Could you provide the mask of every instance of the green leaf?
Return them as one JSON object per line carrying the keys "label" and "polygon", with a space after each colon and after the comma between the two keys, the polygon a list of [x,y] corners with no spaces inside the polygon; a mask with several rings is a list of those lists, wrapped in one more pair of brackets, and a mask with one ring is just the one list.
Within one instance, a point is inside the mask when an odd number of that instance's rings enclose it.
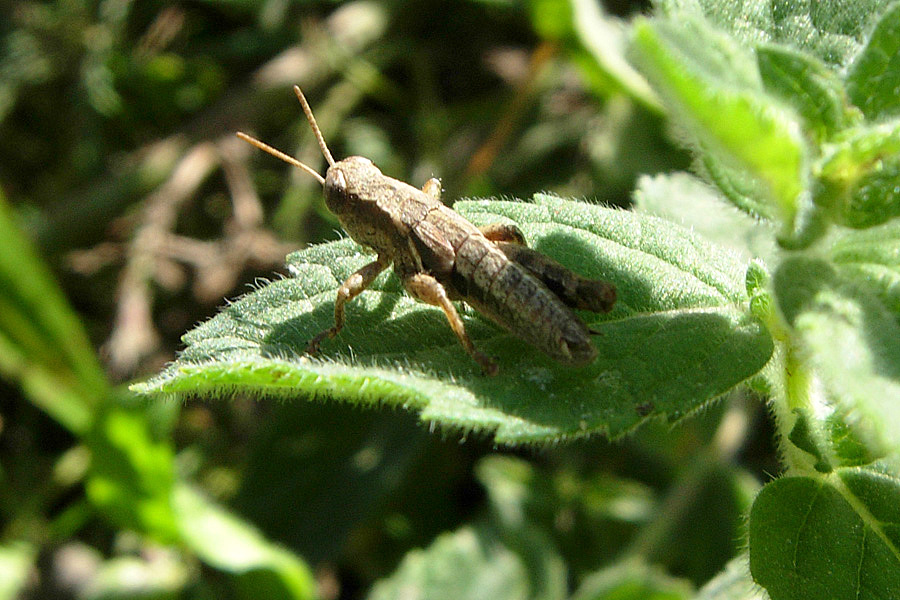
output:
{"label": "green leaf", "polygon": [[849,124],[850,118],[843,84],[836,74],[822,63],[811,56],[785,47],[767,45],[757,48],[756,56],[761,76],[766,90],[789,104],[803,117],[807,129],[811,131],[819,141],[826,140]]}
{"label": "green leaf", "polygon": [[164,543],[171,543],[178,539],[176,519],[171,506],[172,491],[175,481],[174,455],[169,439],[154,439],[148,426],[147,411],[142,407],[111,401],[96,418],[93,431],[85,438],[92,452],[91,467],[85,486],[88,497],[106,516],[120,527],[138,531]]}
{"label": "green leaf", "polygon": [[900,325],[875,296],[847,282],[827,263],[819,259],[796,257],[783,261],[772,279],[778,304],[788,324],[793,328],[808,363],[814,370],[813,378],[822,385],[813,385],[804,398],[795,398],[796,405],[827,415],[827,406],[840,408],[851,428],[874,455],[900,449],[900,405],[895,400],[900,397]]}
{"label": "green leaf", "polygon": [[[501,535],[491,525],[467,526],[455,532],[440,535],[428,549],[410,551],[391,578],[377,582],[368,596],[368,600],[386,600],[404,597],[456,600],[462,598],[473,600],[551,600],[564,598],[566,586],[564,567],[552,548],[544,541],[533,540],[527,556],[507,545]],[[535,565],[534,557],[541,561]]]}
{"label": "green leaf", "polygon": [[847,131],[838,142],[825,147],[823,156],[818,167],[820,185],[815,188],[815,202],[831,212],[833,220],[848,227],[861,228],[875,226],[900,215],[900,157],[900,119],[876,125],[861,126]]}
{"label": "green leaf", "polygon": [[857,436],[848,423],[852,421],[844,411],[836,410],[823,417],[808,408],[794,408],[796,420],[788,436],[791,443],[808,453],[815,459],[812,468],[823,473],[831,472],[836,466],[863,466],[872,463],[877,458]]}
{"label": "green leaf", "polygon": [[75,433],[85,433],[90,426],[92,409],[107,392],[106,380],[84,331],[46,266],[15,222],[13,213],[0,194],[0,373],[18,382],[32,402],[48,413],[62,425]]}
{"label": "green leaf", "polygon": [[259,598],[299,600],[316,597],[315,584],[312,574],[306,565],[289,551],[273,544],[264,538],[254,529],[229,512],[209,501],[187,484],[178,484],[173,493],[173,506],[177,516],[180,534],[185,543],[206,563],[220,570],[237,576],[238,598]]}
{"label": "green leaf", "polygon": [[863,49],[856,56],[851,64],[846,77],[848,95],[869,119],[876,120],[900,115],[900,104],[897,100],[897,91],[900,86],[900,3],[895,2],[881,17]]}
{"label": "green leaf", "polygon": [[676,22],[642,20],[635,25],[634,46],[642,69],[708,168],[715,172],[736,172],[737,178],[750,178],[749,184],[740,186],[755,205],[750,207],[763,216],[778,219],[790,229],[793,225],[806,179],[807,151],[799,123],[793,114],[777,106],[764,94],[754,63],[748,54],[699,19]]}
{"label": "green leaf", "polygon": [[773,600],[856,600],[862,598],[889,598],[891,590],[900,589],[900,539],[896,525],[900,520],[900,482],[895,477],[874,469],[840,469],[834,477],[819,480],[801,477],[782,478],[767,485],[757,497],[750,514],[749,533],[750,566],[754,579],[768,591]]}
{"label": "green leaf", "polygon": [[900,320],[900,221],[894,220],[882,225],[864,230],[847,232],[834,240],[831,246],[831,256],[841,274],[850,279],[857,285],[867,289],[875,294],[896,319]]}
{"label": "green leaf", "polygon": [[15,600],[22,597],[22,592],[31,576],[34,562],[37,552],[30,544],[23,542],[13,542],[0,546],[0,600]]}
{"label": "green leaf", "polygon": [[637,560],[627,560],[615,564],[586,577],[571,600],[687,600],[693,597],[692,587],[688,581],[677,579],[668,575],[660,569],[649,566]]}
{"label": "green leaf", "polygon": [[615,438],[655,415],[678,419],[758,373],[773,351],[772,340],[762,325],[746,313],[742,262],[681,228],[656,218],[538,195],[534,204],[517,202],[467,202],[456,205],[464,215],[479,224],[506,220],[518,223],[534,247],[585,276],[611,279],[618,288],[618,302],[609,316],[588,316],[600,358],[582,369],[566,368],[472,313],[463,313],[467,329],[478,348],[499,358],[500,376],[484,377],[453,336],[442,313],[405,296],[395,275],[384,274],[348,308],[347,326],[339,337],[323,345],[324,359],[301,356],[309,339],[332,324],[335,290],[346,277],[371,259],[349,240],[318,246],[288,257],[293,278],[272,282],[223,310],[218,316],[184,336],[187,347],[178,360],[153,380],[133,388],[141,393],[210,396],[238,392],[286,397],[325,397],[372,405],[391,404],[420,410],[422,419],[448,427],[492,432],[498,442],[516,443],[546,441],[603,431]]}
{"label": "green leaf", "polygon": [[730,248],[739,253],[742,261],[748,261],[754,257],[774,257],[776,250],[773,231],[769,223],[755,219],[744,212],[737,210],[715,189],[698,178],[687,173],[677,172],[641,177],[634,195],[635,210],[662,217],[687,227],[720,246]]}
{"label": "green leaf", "polygon": [[753,581],[749,569],[749,558],[746,553],[733,559],[726,565],[725,569],[704,585],[694,598],[694,600],[769,600],[769,596]]}
{"label": "green leaf", "polygon": [[828,0],[816,2],[787,2],[776,0],[753,2],[741,0],[663,0],[663,10],[676,18],[686,14],[690,16],[700,14],[748,45],[771,42],[792,46],[836,66],[845,65],[862,46],[871,25],[889,2],[885,0]]}
{"label": "green leaf", "polygon": [[625,50],[627,45],[625,24],[620,20],[606,14],[601,4],[590,0],[567,0],[571,7],[571,26],[583,46],[593,59],[593,63],[605,77],[615,82],[633,98],[657,114],[661,109],[660,103],[646,81],[625,58]]}

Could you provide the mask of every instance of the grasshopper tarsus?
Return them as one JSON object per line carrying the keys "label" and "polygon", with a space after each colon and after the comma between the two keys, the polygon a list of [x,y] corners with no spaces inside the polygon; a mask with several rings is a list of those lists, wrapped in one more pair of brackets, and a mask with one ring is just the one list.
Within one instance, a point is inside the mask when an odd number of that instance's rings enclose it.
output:
{"label": "grasshopper tarsus", "polygon": [[378,258],[351,275],[338,289],[334,310],[334,326],[317,335],[307,346],[307,353],[316,353],[322,340],[336,336],[344,325],[344,305],[365,290],[380,272],[392,264],[407,291],[416,299],[441,308],[461,345],[486,375],[496,375],[499,369],[496,360],[475,348],[452,301],[463,301],[510,332],[527,341],[561,363],[581,367],[593,361],[597,354],[587,327],[571,309],[576,308],[607,313],[615,301],[615,287],[606,282],[583,278],[543,255],[527,247],[522,232],[512,224],[495,224],[478,228],[440,202],[441,186],[438,179],[430,179],[419,189],[384,175],[370,160],[355,155],[335,162],[300,87],[293,87],[328,165],[325,178],[307,165],[247,135],[237,134],[243,139],[265,151],[312,174],[323,186],[326,205],[338,218],[346,232],[358,243],[376,251]]}
{"label": "grasshopper tarsus", "polygon": [[329,339],[334,337],[339,333],[340,329],[336,327],[332,327],[317,335],[309,342],[304,352],[305,354],[314,355],[319,353],[319,344],[327,338]]}

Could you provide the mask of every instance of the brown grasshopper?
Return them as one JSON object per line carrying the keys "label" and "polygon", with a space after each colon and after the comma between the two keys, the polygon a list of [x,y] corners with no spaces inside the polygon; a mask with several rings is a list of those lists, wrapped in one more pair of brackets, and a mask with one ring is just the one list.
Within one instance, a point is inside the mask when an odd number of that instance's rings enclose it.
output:
{"label": "brown grasshopper", "polygon": [[365,290],[382,271],[392,264],[409,295],[442,309],[460,343],[489,376],[499,372],[495,360],[475,348],[452,301],[463,301],[496,323],[563,364],[585,366],[597,357],[588,329],[571,308],[608,313],[616,299],[615,287],[606,281],[585,279],[525,245],[524,235],[513,225],[495,224],[478,228],[440,201],[441,183],[433,177],[421,189],[384,175],[369,159],[354,155],[335,163],[300,87],[293,87],[329,167],[324,178],[316,170],[244,133],[236,134],[243,140],[309,173],[323,186],[326,204],[353,240],[377,252],[377,258],[351,275],[338,289],[335,305],[334,326],[311,339],[306,353],[315,353],[323,339],[334,337],[344,326],[344,305]]}

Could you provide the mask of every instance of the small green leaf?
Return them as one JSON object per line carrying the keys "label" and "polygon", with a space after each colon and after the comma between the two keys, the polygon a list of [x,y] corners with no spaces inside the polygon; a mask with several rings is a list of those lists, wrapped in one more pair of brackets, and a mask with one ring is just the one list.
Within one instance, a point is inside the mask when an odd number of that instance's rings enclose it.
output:
{"label": "small green leaf", "polygon": [[766,90],[791,105],[804,119],[807,129],[813,132],[819,141],[824,141],[848,125],[850,119],[843,85],[837,74],[810,55],[780,46],[767,45],[757,48],[756,54],[760,72]]}
{"label": "small green leaf", "polygon": [[178,539],[176,521],[171,504],[171,495],[175,479],[173,450],[169,441],[153,439],[149,430],[146,412],[142,408],[111,403],[95,419],[94,428],[86,440],[92,452],[91,469],[85,485],[88,497],[107,517],[121,527],[141,532],[161,542],[170,543]]}
{"label": "small green leaf", "polygon": [[818,167],[820,185],[815,188],[815,203],[831,211],[833,220],[848,227],[861,228],[875,226],[900,215],[900,124],[900,120],[893,120],[875,126],[867,125],[848,130],[837,143],[825,147],[823,156]]}
{"label": "small green leaf", "polygon": [[511,443],[546,441],[604,431],[615,438],[653,416],[682,417],[757,373],[772,355],[772,341],[764,327],[745,312],[744,264],[684,229],[656,218],[538,195],[534,204],[518,202],[467,202],[456,205],[475,224],[503,221],[517,222],[534,247],[585,276],[609,279],[619,288],[616,307],[607,317],[588,316],[600,358],[581,370],[562,366],[471,312],[462,313],[468,331],[478,348],[499,358],[500,376],[485,378],[454,337],[442,312],[406,297],[395,275],[386,273],[348,306],[346,328],[339,337],[322,345],[324,360],[302,356],[310,337],[332,325],[335,290],[346,277],[372,259],[349,240],[314,247],[289,257],[290,279],[273,282],[224,309],[218,316],[185,335],[187,346],[179,360],[150,382],[134,387],[142,393],[209,396],[238,392],[286,397],[326,397],[373,405],[386,403],[420,410],[423,419],[448,427],[493,432],[497,441]]}
{"label": "small green leaf", "polygon": [[677,22],[640,20],[635,26],[634,47],[644,72],[694,146],[706,166],[716,172],[746,174],[753,182],[742,186],[762,216],[776,218],[786,225],[792,227],[806,179],[807,148],[799,124],[794,115],[776,105],[764,94],[755,65],[747,53],[701,20],[687,19]]}
{"label": "small green leaf", "polygon": [[480,600],[560,600],[565,597],[565,569],[550,545],[538,542],[530,548],[530,554],[539,558],[541,562],[536,564],[526,556],[506,544],[502,536],[490,525],[465,527],[455,532],[441,535],[426,550],[414,550],[406,556],[395,573],[387,579],[377,582],[368,596],[368,600],[392,600],[398,598],[421,598],[455,600],[461,599]]}
{"label": "small green leaf", "polygon": [[875,296],[845,281],[827,261],[797,256],[782,263],[772,279],[779,306],[788,324],[792,326],[809,364],[815,369],[815,378],[821,382],[823,388],[810,391],[808,398],[796,399],[800,406],[818,406],[823,403],[839,407],[857,436],[877,455],[900,448],[900,405],[895,400],[900,397],[900,325]]}
{"label": "small green leaf", "polygon": [[874,469],[840,469],[835,477],[825,480],[797,477],[779,479],[765,486],[756,499],[750,514],[749,533],[750,566],[754,579],[768,591],[773,600],[857,600],[861,598],[889,598],[891,590],[900,590],[900,539],[896,525],[900,520],[900,480]]}
{"label": "small green leaf", "polygon": [[858,285],[876,294],[885,307],[900,321],[900,220],[893,220],[882,225],[859,231],[848,232],[836,238],[831,247],[831,255],[841,274],[851,279]]}
{"label": "small green leaf", "polygon": [[897,92],[900,87],[900,3],[894,3],[881,17],[865,46],[854,59],[847,73],[847,90],[850,97],[869,119],[878,120],[900,114],[900,104],[897,100]]}
{"label": "small green leaf", "polygon": [[173,503],[182,539],[204,562],[224,572],[238,576],[237,589],[242,591],[236,597],[249,599],[256,598],[302,600],[316,597],[315,582],[307,566],[289,551],[273,544],[264,538],[254,529],[226,510],[212,503],[186,484],[179,484],[174,490]]}
{"label": "small green leaf", "polygon": [[652,567],[637,560],[629,560],[619,562],[590,575],[583,582],[570,600],[688,600],[694,597],[692,587],[688,581],[674,578],[657,567]]}

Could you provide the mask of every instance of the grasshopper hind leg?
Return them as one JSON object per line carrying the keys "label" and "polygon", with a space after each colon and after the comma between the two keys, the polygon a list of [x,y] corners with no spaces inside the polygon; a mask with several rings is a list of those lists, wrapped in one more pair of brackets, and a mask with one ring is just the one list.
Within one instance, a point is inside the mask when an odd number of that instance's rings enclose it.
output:
{"label": "grasshopper hind leg", "polygon": [[450,325],[463,347],[482,368],[485,374],[492,376],[498,374],[498,367],[495,360],[476,349],[473,343],[466,332],[464,324],[455,307],[449,298],[443,285],[432,276],[424,273],[414,273],[403,278],[404,287],[411,295],[428,304],[439,307],[443,310]]}
{"label": "grasshopper hind leg", "polygon": [[602,280],[593,280],[581,276],[548,257],[517,242],[496,242],[497,247],[511,260],[517,263],[542,282],[568,307],[599,313],[610,312],[616,301],[616,289],[613,284]]}

